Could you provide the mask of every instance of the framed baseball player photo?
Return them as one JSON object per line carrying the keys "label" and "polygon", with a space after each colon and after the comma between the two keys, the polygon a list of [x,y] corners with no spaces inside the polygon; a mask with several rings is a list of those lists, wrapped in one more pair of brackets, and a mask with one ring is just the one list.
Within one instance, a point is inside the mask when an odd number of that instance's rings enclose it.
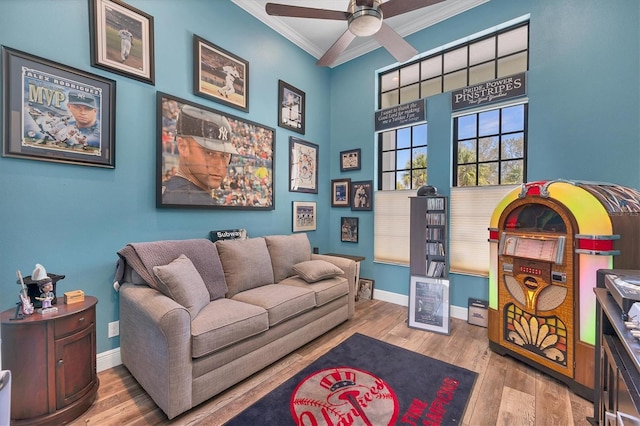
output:
{"label": "framed baseball player photo", "polygon": [[161,208],[218,208],[250,210],[274,210],[274,187],[275,129],[163,93],[157,92],[157,178],[156,207]]}
{"label": "framed baseball player photo", "polygon": [[351,210],[356,211],[373,211],[373,181],[367,181],[351,182]]}
{"label": "framed baseball player photo", "polygon": [[91,48],[91,65],[112,72],[150,84],[155,86],[154,45],[154,20],[152,16],[119,0],[89,0]]}
{"label": "framed baseball player photo", "polygon": [[304,135],[305,133],[305,93],[289,84],[279,79],[278,88],[278,125],[282,127]]}
{"label": "framed baseball player photo", "polygon": [[331,207],[350,207],[351,203],[350,195],[351,183],[351,179],[345,179],[341,178],[331,180]]}
{"label": "framed baseball player photo", "polygon": [[340,152],[340,171],[342,172],[360,170],[361,168],[361,163],[360,159],[361,155],[361,148],[356,148],[358,149],[354,149]]}
{"label": "framed baseball player photo", "polygon": [[193,40],[194,76],[194,94],[249,113],[249,62],[194,34]]}
{"label": "framed baseball player photo", "polygon": [[289,177],[290,183],[289,192],[318,193],[318,154],[319,146],[310,142],[291,136],[290,139],[290,168]]}
{"label": "framed baseball player photo", "polygon": [[3,75],[3,156],[36,160],[109,168],[115,168],[115,98],[116,82],[112,80],[3,46],[2,51]]}
{"label": "framed baseball player photo", "polygon": [[293,201],[292,206],[292,232],[298,232],[315,231],[317,218],[316,202],[297,201]]}

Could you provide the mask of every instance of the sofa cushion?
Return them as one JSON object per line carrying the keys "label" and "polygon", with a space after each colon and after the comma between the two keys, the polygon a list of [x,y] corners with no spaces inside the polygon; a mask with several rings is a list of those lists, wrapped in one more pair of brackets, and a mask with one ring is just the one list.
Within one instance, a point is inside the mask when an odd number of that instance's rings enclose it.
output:
{"label": "sofa cushion", "polygon": [[292,268],[293,272],[309,283],[314,283],[323,279],[335,277],[344,273],[344,271],[331,263],[323,260],[309,260],[294,265]]}
{"label": "sofa cushion", "polygon": [[273,326],[306,311],[313,309],[316,305],[314,292],[312,290],[298,287],[276,284],[272,284],[259,287],[239,293],[233,297],[233,300],[239,301],[259,306],[267,310],[269,318],[269,327]]}
{"label": "sofa cushion", "polygon": [[154,274],[162,284],[161,291],[166,295],[187,309],[192,319],[196,317],[203,307],[209,304],[209,293],[203,280],[191,261],[185,255],[181,255],[167,265],[153,267]]}
{"label": "sofa cushion", "polygon": [[349,293],[349,287],[348,280],[343,277],[334,277],[326,279],[310,284],[298,276],[292,276],[280,282],[281,285],[290,285],[312,290],[315,295],[315,300],[316,306],[322,306]]}
{"label": "sofa cushion", "polygon": [[226,297],[230,298],[240,292],[264,285],[274,283],[274,278],[268,249],[264,238],[259,237],[242,240],[222,240],[215,243],[217,247],[224,271],[225,279],[228,287],[228,291]]}
{"label": "sofa cushion", "polygon": [[270,254],[274,277],[274,282],[277,283],[295,274],[292,269],[293,265],[311,259],[311,247],[307,235],[303,233],[287,235],[276,235],[264,237]]}
{"label": "sofa cushion", "polygon": [[224,298],[211,302],[201,310],[191,324],[192,344],[192,358],[198,358],[226,347],[268,330],[268,315],[266,310],[258,306]]}

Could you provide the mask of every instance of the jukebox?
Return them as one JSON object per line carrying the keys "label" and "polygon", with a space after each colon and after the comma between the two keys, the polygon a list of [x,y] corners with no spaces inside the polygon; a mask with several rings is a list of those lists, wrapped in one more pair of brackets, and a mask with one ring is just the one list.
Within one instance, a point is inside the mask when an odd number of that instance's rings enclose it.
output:
{"label": "jukebox", "polygon": [[595,288],[597,269],[637,269],[640,265],[640,193],[634,189],[612,184],[558,180],[527,183],[507,194],[494,210],[489,228],[491,253],[489,283],[488,335],[491,350],[501,354],[508,354],[564,382],[576,393],[593,401],[595,357],[596,315]]}

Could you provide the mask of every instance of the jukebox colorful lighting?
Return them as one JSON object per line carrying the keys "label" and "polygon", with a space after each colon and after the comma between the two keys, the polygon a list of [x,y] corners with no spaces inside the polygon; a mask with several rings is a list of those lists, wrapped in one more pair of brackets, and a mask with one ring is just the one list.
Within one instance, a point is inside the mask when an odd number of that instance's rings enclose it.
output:
{"label": "jukebox colorful lighting", "polygon": [[[638,252],[637,248],[640,231],[640,193],[634,189],[612,184],[561,180],[528,182],[510,192],[499,202],[492,215],[489,230],[490,253],[489,290],[489,337],[491,349],[504,353],[511,353],[550,373],[568,377],[568,383],[575,381],[578,388],[593,389],[592,373],[586,371],[593,365],[593,347],[596,333],[594,289],[597,269],[632,268],[638,266],[633,254]],[[556,349],[548,344],[555,339],[548,330],[562,330],[557,342],[565,342]],[[549,318],[564,326],[560,329],[549,327]],[[536,333],[544,325],[545,338]]]}

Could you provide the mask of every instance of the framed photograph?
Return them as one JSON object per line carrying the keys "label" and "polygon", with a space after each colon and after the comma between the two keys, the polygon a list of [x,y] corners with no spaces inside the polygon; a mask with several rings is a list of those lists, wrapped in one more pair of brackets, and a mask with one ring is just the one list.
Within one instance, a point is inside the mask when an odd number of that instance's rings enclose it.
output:
{"label": "framed photograph", "polygon": [[450,324],[449,285],[449,281],[445,279],[420,276],[411,276],[410,282],[408,324],[409,327],[431,331],[443,334],[449,334]]}
{"label": "framed photograph", "polygon": [[231,53],[194,34],[193,40],[194,76],[194,94],[243,111],[249,112],[249,62]]}
{"label": "framed photograph", "polygon": [[359,218],[355,217],[341,217],[341,241],[345,242],[358,243],[358,230]]}
{"label": "framed photograph", "polygon": [[310,202],[294,201],[293,204],[292,218],[293,224],[292,228],[293,232],[297,232],[312,231],[316,230],[316,202]]}
{"label": "framed photograph", "polygon": [[341,172],[357,170],[361,170],[361,148],[345,151],[340,152],[340,168]]}
{"label": "framed photograph", "polygon": [[210,208],[273,210],[275,206],[274,197],[274,171],[275,129],[175,97],[158,91],[157,98],[157,185],[156,201],[157,207]]}
{"label": "framed photograph", "polygon": [[374,280],[364,278],[360,278],[358,284],[358,288],[356,300],[370,300],[373,298],[374,286]]}
{"label": "framed photograph", "polygon": [[2,51],[3,73],[3,135],[3,156],[109,168],[115,168],[115,81],[92,74],[3,46]]}
{"label": "framed photograph", "polygon": [[290,169],[289,177],[290,183],[289,192],[318,193],[318,145],[290,136],[290,155],[289,159],[290,165]]}
{"label": "framed photograph", "polygon": [[331,195],[331,207],[349,207],[351,201],[350,197],[350,193],[351,179],[335,179],[331,181],[332,192]]}
{"label": "framed photograph", "polygon": [[154,21],[153,17],[119,0],[89,0],[91,48],[91,65],[100,68],[153,85],[155,84],[154,46]]}
{"label": "framed photograph", "polygon": [[282,127],[304,135],[305,133],[305,93],[300,90],[281,80],[278,81],[278,125]]}
{"label": "framed photograph", "polygon": [[373,185],[372,181],[361,181],[357,182],[351,182],[351,210],[370,211],[372,210],[373,200],[373,190],[372,192]]}

